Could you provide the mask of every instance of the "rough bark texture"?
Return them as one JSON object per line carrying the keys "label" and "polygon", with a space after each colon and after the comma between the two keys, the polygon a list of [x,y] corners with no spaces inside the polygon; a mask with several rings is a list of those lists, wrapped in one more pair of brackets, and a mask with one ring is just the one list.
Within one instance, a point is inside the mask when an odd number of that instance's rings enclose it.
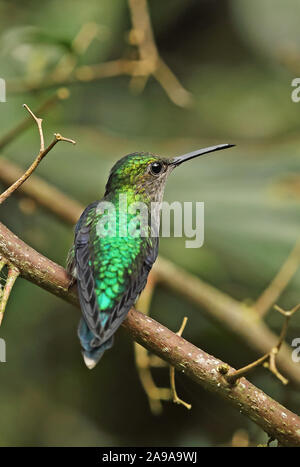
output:
{"label": "rough bark texture", "polygon": [[[241,303],[195,276],[185,271],[170,261],[166,260],[160,256],[154,266],[153,271],[158,280],[175,293],[179,294],[198,306],[201,310],[235,335],[245,344],[259,355],[267,353],[276,343],[278,338],[263,321],[254,309],[242,305]],[[67,196],[59,190],[43,180],[39,176],[33,175],[19,189],[16,193],[27,195],[64,222],[72,225],[76,223],[84,209],[83,205]],[[284,342],[277,360],[278,366],[291,383],[300,386],[300,366],[293,362],[291,358],[291,348]],[[23,173],[22,169],[4,158],[0,158],[0,181],[7,186],[11,185]]]}
{"label": "rough bark texture", "polygon": [[[229,385],[218,369],[223,362],[207,354],[152,319],[135,310],[131,310],[123,325],[133,338],[148,349],[158,355],[180,371],[208,390],[217,394],[255,422],[271,436],[279,440],[282,445],[289,446],[300,446],[300,418],[288,410],[249,382],[244,377],[234,386]],[[21,276],[27,279],[54,294],[78,306],[78,299],[75,287],[68,291],[69,280],[65,269],[43,256],[27,245],[0,223],[0,255],[4,256],[15,266],[20,270]],[[229,367],[229,372],[234,370]]]}
{"label": "rough bark texture", "polygon": [[[123,326],[129,331],[133,339],[162,358],[209,391],[216,393],[260,426],[272,437],[278,439],[284,446],[300,446],[300,418],[260,390],[243,377],[233,386],[229,385],[218,369],[224,362],[206,353],[152,319],[136,311],[131,310]],[[229,367],[229,373],[235,370]]]}

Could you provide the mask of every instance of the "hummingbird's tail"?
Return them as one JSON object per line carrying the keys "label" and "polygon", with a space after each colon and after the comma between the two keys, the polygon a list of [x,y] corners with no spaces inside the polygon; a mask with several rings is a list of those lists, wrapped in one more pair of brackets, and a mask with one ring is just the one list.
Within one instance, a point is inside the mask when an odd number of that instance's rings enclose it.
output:
{"label": "hummingbird's tail", "polygon": [[93,369],[99,361],[103,355],[105,351],[112,347],[113,343],[113,336],[108,339],[107,341],[96,347],[91,345],[91,344],[95,337],[88,327],[84,319],[81,318],[78,329],[78,334],[81,344],[83,350],[82,352],[84,361],[88,369]]}

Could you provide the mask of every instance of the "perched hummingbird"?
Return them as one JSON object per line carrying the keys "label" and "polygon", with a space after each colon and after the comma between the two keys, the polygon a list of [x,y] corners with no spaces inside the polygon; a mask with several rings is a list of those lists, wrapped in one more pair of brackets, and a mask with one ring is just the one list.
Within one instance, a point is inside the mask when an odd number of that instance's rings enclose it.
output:
{"label": "perched hummingbird", "polygon": [[[119,227],[121,221],[119,209],[121,195],[126,195],[127,208],[133,202],[142,202],[149,207],[152,202],[161,203],[167,177],[174,169],[184,162],[207,153],[235,146],[230,144],[223,144],[202,149],[169,160],[150,153],[135,153],[124,156],[112,167],[106,186],[104,198],[89,205],[82,214],[76,226],[74,242],[67,259],[67,269],[73,281],[77,281],[78,292],[82,314],[78,330],[78,334],[82,348],[85,363],[90,370],[96,365],[106,350],[112,347],[114,334],[146,285],[148,275],[158,255],[158,235],[160,220],[159,209],[154,210],[154,222],[149,223],[147,236],[132,236],[127,233],[121,235]],[[104,201],[112,204],[116,209],[114,215],[108,216],[108,234],[104,236],[99,233],[99,222],[106,213],[100,207]],[[133,214],[127,213],[126,223],[132,220]]]}

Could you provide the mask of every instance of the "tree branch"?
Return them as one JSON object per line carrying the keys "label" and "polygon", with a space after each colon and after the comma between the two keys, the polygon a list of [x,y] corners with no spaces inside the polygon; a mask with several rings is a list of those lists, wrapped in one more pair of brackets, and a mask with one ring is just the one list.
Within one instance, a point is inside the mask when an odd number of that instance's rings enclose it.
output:
{"label": "tree branch", "polygon": [[[166,361],[180,371],[208,390],[220,396],[256,423],[271,436],[277,439],[283,446],[300,446],[300,418],[294,414],[243,378],[233,388],[218,370],[224,363],[199,349],[154,320],[132,309],[122,325],[136,341]],[[39,286],[77,306],[79,305],[75,286],[68,290],[70,280],[65,270],[27,245],[0,223],[0,254],[4,256],[20,271],[20,275]],[[227,365],[230,371],[234,370]]]}
{"label": "tree branch", "polygon": [[[62,193],[61,191],[38,176],[34,174],[27,180],[26,184],[20,186],[15,195],[24,195],[35,201],[39,205],[45,208],[49,212],[55,215],[56,217],[69,225],[73,225],[76,223],[84,209],[84,206]],[[16,164],[0,156],[0,182],[8,187],[23,175],[24,170]],[[54,199],[56,203],[52,203]]]}
{"label": "tree branch", "polygon": [[[211,318],[219,323],[235,335],[245,344],[260,355],[265,354],[277,343],[278,338],[259,317],[255,309],[246,307],[236,300],[171,262],[159,256],[152,270],[156,280],[176,294],[178,294],[199,307]],[[84,208],[80,203],[70,198],[38,176],[34,175],[16,192],[28,196],[66,223],[73,225],[77,222]],[[291,360],[291,348],[284,342],[277,358],[279,367],[293,384],[300,386],[300,367]],[[0,158],[0,181],[9,186],[23,172],[19,167],[3,158]],[[54,198],[56,202],[52,203]]]}
{"label": "tree branch", "polygon": [[[255,309],[243,305],[236,300],[196,277],[169,261],[161,257],[159,257],[153,268],[159,282],[166,286],[176,294],[182,296],[205,311],[209,317],[214,319],[226,328],[259,354],[266,354],[277,344],[278,338],[259,317]],[[300,385],[300,369],[298,365],[292,361],[291,354],[291,348],[284,342],[277,357],[278,365],[284,373],[288,376],[289,380],[298,386]]]}
{"label": "tree branch", "polygon": [[[171,392],[170,388],[158,387],[155,383],[151,371],[153,355],[150,355],[147,349],[135,342],[134,348],[135,352],[135,361],[140,381],[147,396],[151,412],[155,415],[159,415],[163,409],[161,401],[164,400],[171,400]],[[156,283],[155,279],[152,273],[150,272],[145,289],[139,298],[137,305],[138,309],[144,314],[148,316],[152,298]],[[160,359],[157,359],[165,366],[167,366],[166,362]]]}
{"label": "tree branch", "polygon": [[59,134],[58,133],[54,134],[54,139],[47,148],[45,148],[43,131],[42,128],[42,119],[35,116],[35,115],[25,103],[24,106],[29,113],[35,121],[37,125],[39,133],[40,139],[40,149],[39,153],[34,161],[31,165],[20,177],[20,178],[7,188],[0,196],[0,205],[16,190],[29,178],[43,159],[59,141],[69,142],[70,143],[75,144],[75,141],[64,137]]}
{"label": "tree branch", "polygon": [[3,320],[4,314],[9,297],[13,288],[15,282],[19,275],[19,271],[16,267],[12,266],[11,268],[9,264],[7,264],[6,260],[0,257],[0,273],[4,266],[8,266],[8,273],[6,282],[3,288],[0,284],[0,327],[1,325]]}
{"label": "tree branch", "polygon": [[[192,405],[186,402],[179,397],[177,393],[175,381],[175,370],[174,366],[170,366],[170,372],[169,370],[170,379],[170,383],[172,394],[173,402],[179,405],[183,405],[185,407],[189,410],[192,408]],[[181,336],[185,328],[188,318],[184,317],[182,324],[178,332],[176,332],[176,335]]]}
{"label": "tree branch", "polygon": [[299,268],[300,258],[300,238],[299,238],[293,248],[291,252],[288,256],[279,270],[268,286],[263,292],[257,300],[254,305],[254,307],[260,315],[260,316],[264,316],[271,307],[276,302],[295,274]]}
{"label": "tree branch", "polygon": [[[9,144],[17,137],[21,134],[35,122],[32,118],[28,117],[4,135],[0,140],[0,150],[2,150]],[[50,108],[54,106],[59,100],[63,100],[68,98],[70,94],[67,88],[60,88],[48,99],[36,110],[35,114],[41,114],[45,112]]]}
{"label": "tree branch", "polygon": [[[173,103],[181,107],[189,107],[192,103],[192,95],[181,84],[175,75],[159,55],[155,41],[152,28],[151,21],[146,0],[129,0],[129,7],[132,23],[132,29],[129,35],[130,43],[138,48],[139,60],[128,60],[122,58],[101,63],[76,67],[77,62],[73,55],[68,54],[64,55],[55,69],[48,75],[39,80],[27,81],[23,79],[8,82],[8,91],[13,93],[24,92],[31,92],[54,87],[70,85],[77,82],[90,82],[101,79],[123,75],[127,75],[131,76],[131,84],[136,83],[136,79],[141,80],[145,84],[149,76],[153,75]],[[95,37],[96,31],[94,23],[89,25],[84,25],[82,29],[75,38],[72,46],[83,55],[90,42]],[[91,34],[85,37],[90,27],[91,29]],[[85,38],[82,42],[82,36]]]}
{"label": "tree branch", "polygon": [[245,375],[258,366],[262,365],[269,369],[284,385],[288,384],[288,380],[278,371],[276,364],[276,360],[277,356],[286,336],[287,331],[289,322],[292,315],[300,309],[300,305],[299,304],[292,309],[293,310],[286,311],[276,305],[273,307],[278,311],[285,317],[285,319],[280,335],[278,339],[278,343],[267,353],[255,361],[239,369],[232,373],[224,373],[226,378],[229,383],[234,384],[240,378]]}
{"label": "tree branch", "polygon": [[145,63],[143,80],[146,81],[151,74],[152,74],[165,91],[171,101],[181,107],[189,107],[192,103],[192,95],[184,88],[171,70],[160,56],[155,41],[150,17],[147,0],[128,0],[133,28],[130,35],[132,45],[137,45],[139,53],[140,59]]}

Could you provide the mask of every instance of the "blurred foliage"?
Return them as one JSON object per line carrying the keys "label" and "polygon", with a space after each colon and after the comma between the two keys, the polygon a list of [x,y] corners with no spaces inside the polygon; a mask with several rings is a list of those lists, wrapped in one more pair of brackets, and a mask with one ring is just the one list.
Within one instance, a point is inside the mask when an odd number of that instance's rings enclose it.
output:
{"label": "blurred foliage", "polygon": [[[119,77],[70,86],[71,98],[60,103],[45,116],[44,127],[47,141],[55,131],[77,140],[77,146],[59,145],[38,168],[39,174],[71,196],[86,204],[101,197],[109,169],[116,160],[126,153],[143,150],[172,156],[211,144],[230,142],[238,144],[234,150],[216,154],[190,164],[173,174],[168,183],[165,200],[203,200],[205,204],[205,246],[198,250],[185,250],[184,239],[161,239],[161,253],[239,300],[255,300],[277,272],[299,235],[299,194],[294,196],[293,181],[300,178],[299,137],[299,106],[291,101],[291,81],[295,76],[292,58],[300,54],[298,27],[299,7],[297,0],[225,0],[156,1],[149,0],[156,42],[162,57],[194,97],[194,108],[184,110],[173,105],[157,82],[150,78],[142,94],[137,95],[129,90],[129,77]],[[166,402],[160,419],[151,415],[135,369],[132,344],[122,330],[118,332],[116,343],[93,372],[87,371],[82,362],[76,335],[78,315],[70,306],[23,280],[17,281],[0,334],[7,342],[7,363],[0,365],[2,381],[0,392],[0,445],[216,445],[228,443],[237,429],[246,428],[253,443],[265,442],[266,436],[256,426],[229,407],[182,376],[177,376],[179,393],[193,405],[192,412]],[[0,4],[0,44],[1,78],[10,79],[45,76],[66,53],[76,56],[72,41],[83,24],[93,22],[99,24],[99,33],[83,56],[78,57],[79,64],[95,63],[130,55],[132,51],[126,40],[131,24],[126,0],[54,1],[49,2],[2,0]],[[176,331],[185,315],[190,316],[184,337],[205,350],[239,367],[255,357],[243,344],[182,299],[159,287],[153,301],[152,316]],[[62,265],[72,240],[72,231],[40,208],[26,216],[20,209],[20,198],[12,197],[1,209],[1,220],[35,248]],[[39,92],[7,95],[7,103],[1,104],[0,121],[2,135],[24,118],[23,102],[36,109],[54,90],[45,90]],[[296,412],[300,409],[300,393],[285,387],[260,368],[250,377],[253,382]],[[31,162],[39,147],[37,131],[33,128],[4,150],[4,156],[25,166]],[[300,271],[279,300],[282,306],[291,307],[299,301]],[[288,341],[299,336],[300,317],[296,315],[289,330]],[[267,320],[276,332],[280,330],[281,317],[269,312]],[[155,370],[155,379],[159,385],[168,384],[167,370]]]}

